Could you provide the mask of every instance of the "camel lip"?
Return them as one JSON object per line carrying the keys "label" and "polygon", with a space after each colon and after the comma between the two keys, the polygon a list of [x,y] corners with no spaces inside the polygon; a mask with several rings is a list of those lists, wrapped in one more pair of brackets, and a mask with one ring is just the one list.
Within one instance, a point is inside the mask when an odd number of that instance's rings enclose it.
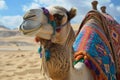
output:
{"label": "camel lip", "polygon": [[27,30],[24,29],[24,25],[22,23],[19,28],[19,32],[20,31],[25,35],[26,35],[30,34],[39,30],[41,26],[41,24],[39,24],[39,26],[35,28]]}
{"label": "camel lip", "polygon": [[48,33],[41,32],[40,34],[39,32],[42,25],[38,27],[33,29],[27,30],[22,29],[21,25],[19,29],[24,35],[30,36],[34,36],[32,37],[38,36],[42,39],[50,40],[51,39],[51,35],[50,37]]}

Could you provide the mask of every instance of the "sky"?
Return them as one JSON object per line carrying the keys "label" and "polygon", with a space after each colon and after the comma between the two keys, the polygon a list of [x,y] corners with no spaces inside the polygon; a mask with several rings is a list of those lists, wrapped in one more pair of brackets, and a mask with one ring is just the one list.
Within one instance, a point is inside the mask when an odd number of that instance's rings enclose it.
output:
{"label": "sky", "polygon": [[[70,22],[73,23],[77,23],[81,24],[80,23],[87,13],[89,11],[92,9],[91,2],[94,0],[0,0],[0,25],[3,25],[11,29],[17,28],[21,24],[23,20],[22,18],[26,11],[30,9],[44,7],[48,7],[52,5],[57,5],[65,7],[68,10],[70,10],[70,8],[75,7],[77,10],[77,16]],[[100,7],[103,6],[107,6],[107,8],[106,12],[114,17],[117,21],[118,22],[120,23],[120,0],[96,0],[100,3],[98,5],[98,9],[100,12]]]}

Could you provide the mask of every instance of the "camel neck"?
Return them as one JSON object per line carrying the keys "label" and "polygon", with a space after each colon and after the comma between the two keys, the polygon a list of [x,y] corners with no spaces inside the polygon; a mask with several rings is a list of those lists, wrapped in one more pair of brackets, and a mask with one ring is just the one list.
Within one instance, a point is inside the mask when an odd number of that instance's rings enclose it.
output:
{"label": "camel neck", "polygon": [[46,45],[45,43],[45,49],[48,49],[50,52],[50,59],[47,61],[46,61],[44,56],[46,55],[44,53],[43,55],[43,62],[46,67],[47,73],[53,80],[66,80],[66,78],[69,74],[70,68],[70,58],[71,54],[70,56],[72,49],[72,45],[74,41],[75,37],[74,31],[73,30],[71,26],[67,26],[70,27],[71,27],[69,33],[69,34],[66,41],[64,45],[56,44],[49,41],[48,40]]}
{"label": "camel neck", "polygon": [[70,31],[67,39],[65,43],[65,47],[69,47],[68,46],[71,48],[75,39],[75,34],[73,29],[71,25],[69,25],[70,29]]}

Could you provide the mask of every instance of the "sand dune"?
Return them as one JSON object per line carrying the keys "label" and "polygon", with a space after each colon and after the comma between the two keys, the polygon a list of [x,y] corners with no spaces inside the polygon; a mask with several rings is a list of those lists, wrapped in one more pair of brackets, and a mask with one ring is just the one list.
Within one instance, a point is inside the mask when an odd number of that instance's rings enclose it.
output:
{"label": "sand dune", "polygon": [[36,43],[34,39],[34,37],[22,36],[23,35],[19,36],[21,35],[17,36],[1,37],[0,38],[0,80],[47,80],[43,75],[41,69],[41,60],[39,54],[37,52],[38,46],[39,48],[39,43]]}
{"label": "sand dune", "polygon": [[[41,70],[41,60],[38,53],[37,54],[37,50],[39,46],[39,44],[37,43],[35,43],[34,38],[30,37],[22,36],[14,36],[10,37],[4,37],[6,38],[0,37],[1,44],[0,47],[0,80],[46,80],[44,76],[42,75]],[[9,42],[9,45],[4,45],[7,44],[8,44]],[[21,45],[16,45],[19,44]],[[28,45],[31,44],[33,45]]]}
{"label": "sand dune", "polygon": [[40,60],[39,55],[36,51],[38,50],[32,51],[33,50],[29,51],[22,51],[16,50],[18,51],[0,51],[0,80],[46,80],[41,73],[41,58]]}
{"label": "sand dune", "polygon": [[[4,30],[9,32],[5,33],[2,33],[4,29],[1,29],[1,34],[2,32],[0,39],[0,80],[47,80],[43,75],[41,69],[41,60],[39,54],[37,52],[38,46],[39,48],[39,43],[37,43],[34,41],[34,37],[28,37],[20,35],[15,35],[17,34],[16,31],[10,32],[12,31],[6,30]],[[73,24],[74,27],[73,27],[75,31],[78,29],[78,25],[77,24]],[[6,37],[4,37],[4,34],[8,36]],[[10,33],[12,34],[9,34]]]}

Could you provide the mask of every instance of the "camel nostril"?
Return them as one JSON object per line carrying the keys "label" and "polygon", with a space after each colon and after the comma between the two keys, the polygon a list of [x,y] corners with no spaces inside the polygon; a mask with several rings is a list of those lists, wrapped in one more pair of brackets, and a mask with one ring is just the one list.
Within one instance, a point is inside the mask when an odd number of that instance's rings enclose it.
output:
{"label": "camel nostril", "polygon": [[22,24],[21,23],[19,30],[27,30],[29,28],[27,28]]}
{"label": "camel nostril", "polygon": [[19,28],[19,32],[20,31],[24,30],[22,28],[22,23]]}
{"label": "camel nostril", "polygon": [[22,29],[25,30],[30,30],[30,27],[22,25]]}

